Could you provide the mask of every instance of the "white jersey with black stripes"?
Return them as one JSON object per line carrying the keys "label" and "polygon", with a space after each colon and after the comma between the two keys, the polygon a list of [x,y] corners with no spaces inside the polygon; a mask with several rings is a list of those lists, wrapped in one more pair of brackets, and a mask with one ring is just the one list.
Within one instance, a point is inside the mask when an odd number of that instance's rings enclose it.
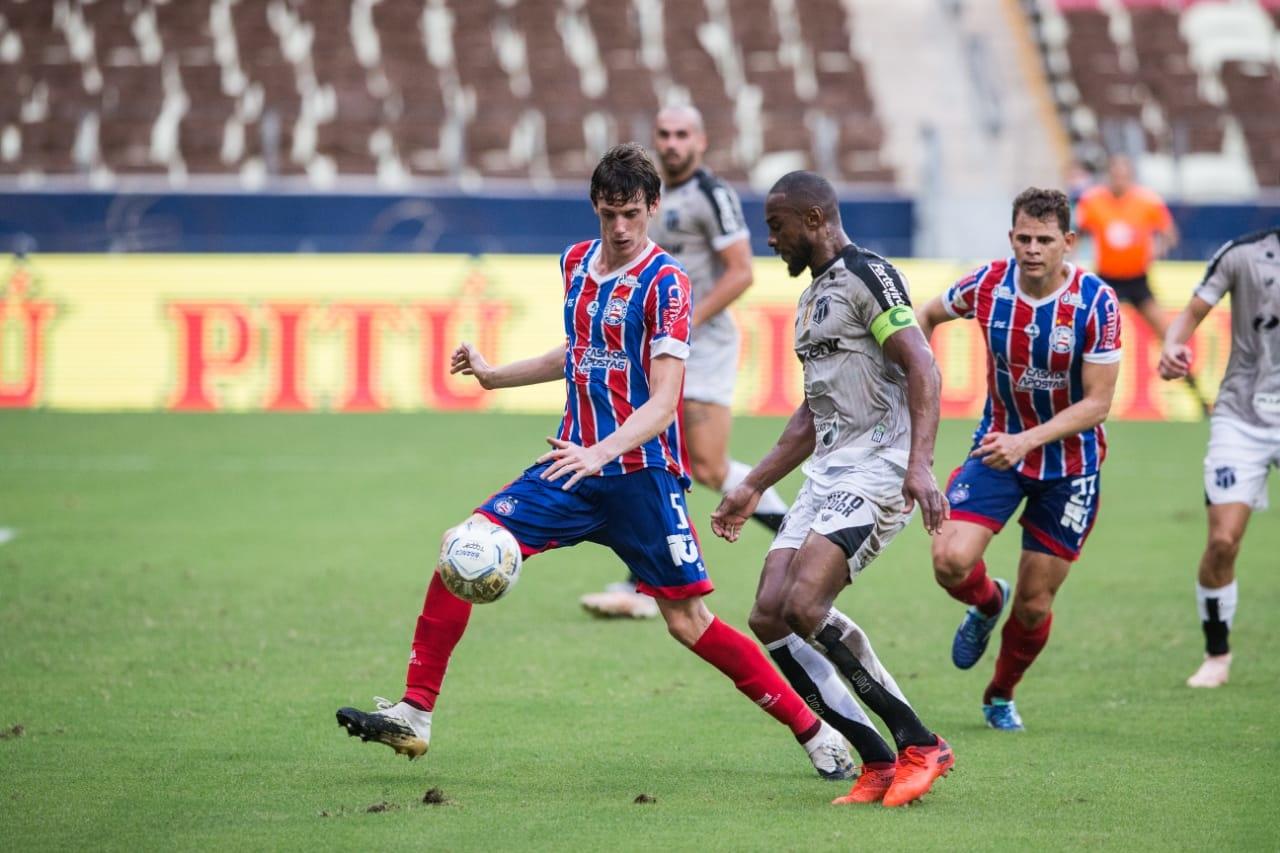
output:
{"label": "white jersey with black stripes", "polygon": [[1215,409],[1215,416],[1228,416],[1252,426],[1280,430],[1280,229],[1271,229],[1236,239],[1223,246],[1210,262],[1205,277],[1195,290],[1195,295],[1214,306],[1227,294],[1231,296],[1232,338],[1230,358],[1221,384]]}
{"label": "white jersey with black stripes", "polygon": [[[694,306],[711,291],[725,268],[719,253],[728,246],[749,238],[739,199],[734,190],[707,170],[699,168],[688,180],[676,185],[663,187],[659,215],[650,223],[649,238],[676,257],[684,267],[690,280]],[[698,327],[692,335],[695,352],[700,345],[733,345],[736,355],[737,331],[729,312],[723,310]]]}
{"label": "white jersey with black stripes", "polygon": [[906,468],[910,447],[910,422],[907,404],[905,371],[885,357],[881,344],[894,330],[913,323],[906,278],[886,259],[851,244],[814,275],[813,281],[800,296],[795,323],[795,350],[803,366],[805,392],[815,421],[816,447],[805,471],[811,476],[827,467],[851,465],[873,453]]}

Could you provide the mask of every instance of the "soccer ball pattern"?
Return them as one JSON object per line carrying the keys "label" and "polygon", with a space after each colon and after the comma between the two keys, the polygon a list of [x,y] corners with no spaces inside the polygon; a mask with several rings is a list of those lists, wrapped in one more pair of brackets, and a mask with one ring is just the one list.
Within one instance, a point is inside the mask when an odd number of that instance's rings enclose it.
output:
{"label": "soccer ball pattern", "polygon": [[508,531],[497,525],[470,519],[451,531],[444,541],[438,564],[439,573],[446,587],[457,597],[476,604],[490,603],[503,597],[518,580],[522,561],[518,543]]}

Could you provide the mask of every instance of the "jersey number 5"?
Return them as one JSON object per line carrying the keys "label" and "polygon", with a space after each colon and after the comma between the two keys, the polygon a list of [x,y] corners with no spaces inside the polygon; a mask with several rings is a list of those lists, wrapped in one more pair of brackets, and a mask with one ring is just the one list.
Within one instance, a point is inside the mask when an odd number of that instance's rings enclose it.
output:
{"label": "jersey number 5", "polygon": [[[672,560],[674,565],[679,566],[689,563],[696,563],[700,559],[696,541],[690,532],[670,534],[666,537]],[[680,493],[670,493],[670,502],[678,518],[677,526],[679,530],[689,531],[690,527]]]}

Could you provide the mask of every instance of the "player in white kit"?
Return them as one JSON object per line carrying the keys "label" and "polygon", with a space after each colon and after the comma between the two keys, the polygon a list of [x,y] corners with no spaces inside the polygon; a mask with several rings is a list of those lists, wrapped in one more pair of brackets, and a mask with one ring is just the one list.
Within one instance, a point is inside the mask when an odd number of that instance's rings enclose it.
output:
{"label": "player in white kit", "polygon": [[1208,517],[1208,542],[1198,567],[1197,604],[1206,643],[1205,659],[1186,683],[1192,687],[1214,688],[1228,682],[1231,659],[1228,637],[1237,605],[1235,562],[1251,513],[1268,508],[1267,483],[1270,468],[1280,467],[1280,229],[1270,229],[1231,240],[1216,253],[1186,309],[1170,324],[1158,369],[1163,379],[1185,378],[1191,368],[1192,352],[1187,344],[1197,327],[1226,294],[1231,296],[1232,340],[1230,357],[1212,415],[1208,449],[1204,464],[1204,486]]}
{"label": "player in white kit", "polygon": [[[707,146],[701,114],[691,105],[661,109],[655,120],[655,144],[664,181],[659,213],[650,225],[649,238],[682,262],[693,288],[692,349],[686,364],[683,415],[692,476],[700,485],[724,493],[741,483],[750,467],[728,456],[732,404],[739,359],[739,332],[727,309],[752,283],[750,237],[736,192],[701,165]],[[653,598],[635,593],[633,577],[581,598],[582,607],[600,617],[650,618],[658,614]],[[754,518],[776,532],[788,507],[773,488],[762,497]]]}
{"label": "player in white kit", "polygon": [[[955,764],[948,743],[925,726],[874,651],[864,631],[835,605],[835,599],[909,523],[916,502],[921,505],[926,529],[936,533],[947,516],[947,503],[931,473],[939,411],[940,377],[930,348],[915,319],[905,278],[889,261],[852,243],[842,227],[836,193],[828,181],[810,171],[785,174],[768,193],[765,210],[770,245],[786,263],[793,278],[809,271],[813,280],[800,296],[795,321],[795,351],[803,366],[804,397],[773,448],[721,502],[711,519],[714,533],[733,542],[765,489],[802,464],[806,479],[766,557],[749,624],[797,692],[856,748],[862,760],[862,772],[852,790],[836,804],[875,803],[898,807],[919,799]],[[894,742],[892,748],[877,732],[853,694],[885,722]]]}

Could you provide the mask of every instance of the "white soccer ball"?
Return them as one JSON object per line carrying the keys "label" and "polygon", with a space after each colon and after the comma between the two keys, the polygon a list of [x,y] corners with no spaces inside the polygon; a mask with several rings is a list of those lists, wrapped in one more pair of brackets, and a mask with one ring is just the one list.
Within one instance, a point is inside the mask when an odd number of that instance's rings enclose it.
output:
{"label": "white soccer ball", "polygon": [[522,562],[519,545],[510,532],[480,516],[474,516],[449,532],[444,539],[437,568],[445,585],[455,596],[476,604],[493,602],[504,596],[518,580]]}

